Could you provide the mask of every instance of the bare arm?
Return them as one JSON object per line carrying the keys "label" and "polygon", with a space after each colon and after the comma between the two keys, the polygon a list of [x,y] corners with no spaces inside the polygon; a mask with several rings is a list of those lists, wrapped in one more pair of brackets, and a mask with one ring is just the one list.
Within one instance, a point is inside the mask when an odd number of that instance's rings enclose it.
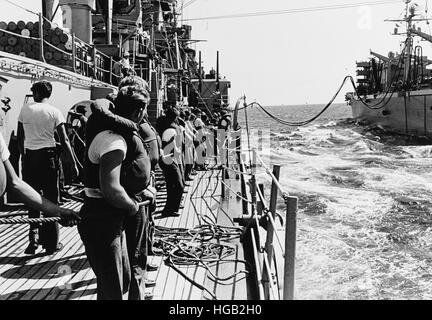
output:
{"label": "bare arm", "polygon": [[24,133],[23,124],[22,122],[18,122],[17,138],[18,142],[18,148],[21,155],[25,154],[24,153],[24,141],[25,137]]}
{"label": "bare arm", "polygon": [[61,144],[66,152],[68,158],[70,162],[73,166],[75,175],[78,175],[79,173],[76,162],[69,139],[66,133],[65,126],[62,122],[57,128],[57,130],[60,140]]}
{"label": "bare arm", "polygon": [[105,200],[113,206],[117,208],[126,210],[131,213],[136,213],[139,208],[137,203],[129,197],[125,190],[120,183],[120,172],[123,159],[123,152],[120,150],[115,150],[110,152],[109,152],[101,157],[100,162],[99,176],[101,191]]}
{"label": "bare arm", "polygon": [[[30,207],[44,212],[51,216],[58,217],[68,221],[72,220],[79,221],[79,216],[73,211],[68,209],[64,209],[59,207],[50,201],[44,198],[25,182],[17,176],[14,169],[11,164],[9,160],[4,161],[5,168],[7,177],[7,189],[12,192],[18,195],[23,202]],[[64,223],[64,225],[68,225],[68,223]]]}

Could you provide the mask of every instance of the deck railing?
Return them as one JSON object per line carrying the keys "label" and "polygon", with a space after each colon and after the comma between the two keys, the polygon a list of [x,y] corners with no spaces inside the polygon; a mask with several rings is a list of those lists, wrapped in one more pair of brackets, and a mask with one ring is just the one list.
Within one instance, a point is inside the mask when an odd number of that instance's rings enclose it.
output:
{"label": "deck railing", "polygon": [[[275,164],[271,171],[256,149],[242,150],[241,141],[239,137],[235,144],[236,157],[237,161],[235,171],[239,174],[241,190],[241,196],[243,203],[243,215],[241,219],[246,227],[245,233],[249,235],[255,263],[255,270],[258,298],[268,300],[294,300],[294,289],[297,225],[298,198],[290,195],[284,189],[279,180],[281,167]],[[257,182],[256,170],[258,166],[264,170],[271,182],[270,197],[268,201],[265,197],[264,184]],[[276,211],[279,198],[282,198],[285,209],[285,217]],[[238,101],[234,114],[233,129],[241,130],[237,122],[239,105]],[[244,162],[245,151],[249,154],[249,167]],[[283,264],[283,277],[277,272]],[[280,233],[284,222],[285,227],[284,234]],[[281,218],[282,224],[277,224],[277,217]],[[222,194],[226,193],[222,184]],[[249,193],[245,186],[249,184]],[[230,150],[227,147],[227,157]]]}
{"label": "deck railing", "polygon": [[[68,33],[62,29],[56,28],[55,31],[60,30],[61,34],[67,37],[67,42],[58,44],[58,35],[55,43],[51,43],[47,29],[54,27],[46,27],[47,25],[51,26],[51,22],[45,19],[42,14],[38,14],[39,19],[37,35],[30,36],[30,32],[24,33],[13,32],[4,27],[0,28],[0,32],[8,37],[13,46],[5,46],[5,51],[37,60],[74,72],[92,79],[102,81],[111,85],[115,85],[120,77],[114,71],[114,63],[113,59],[96,48],[95,45],[91,45],[80,39],[73,34]],[[141,43],[137,43],[136,48],[134,45],[134,50],[141,52],[145,51]],[[37,51],[30,51],[31,44],[37,45]],[[20,43],[26,43],[22,47]]]}

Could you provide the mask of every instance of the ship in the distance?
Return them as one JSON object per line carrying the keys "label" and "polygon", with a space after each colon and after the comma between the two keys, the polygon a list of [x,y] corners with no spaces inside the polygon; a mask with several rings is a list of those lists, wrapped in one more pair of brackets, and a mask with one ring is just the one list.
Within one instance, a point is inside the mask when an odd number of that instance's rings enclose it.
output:
{"label": "ship in the distance", "polygon": [[[423,46],[416,44],[418,38],[432,43],[432,36],[421,31],[420,24],[428,23],[427,10],[420,13],[419,5],[409,0],[405,0],[405,10],[403,18],[387,20],[396,23],[394,34],[405,36],[401,52],[397,53],[389,52],[388,57],[372,51],[370,61],[357,62],[357,88],[355,92],[347,93],[346,98],[352,109],[353,117],[358,120],[374,124],[388,131],[421,137],[432,137],[432,71],[429,67],[432,63],[423,53]],[[407,28],[402,32],[398,32],[401,27]]]}

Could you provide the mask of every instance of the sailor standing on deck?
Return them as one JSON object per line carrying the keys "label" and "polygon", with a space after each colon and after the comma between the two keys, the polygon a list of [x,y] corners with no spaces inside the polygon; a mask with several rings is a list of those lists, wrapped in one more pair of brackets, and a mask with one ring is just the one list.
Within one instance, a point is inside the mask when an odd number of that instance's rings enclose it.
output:
{"label": "sailor standing on deck", "polygon": [[[144,265],[140,266],[147,271],[155,271],[159,268],[156,265],[148,263],[144,264],[148,256],[153,254],[153,243],[155,228],[155,223],[153,217],[153,215],[156,210],[156,202],[155,196],[156,192],[155,183],[155,171],[160,158],[160,153],[161,145],[160,138],[153,127],[149,122],[147,113],[146,113],[137,130],[141,138],[149,157],[151,168],[151,179],[150,186],[146,189],[146,193],[153,193],[154,198],[148,207],[148,214],[144,220],[148,223],[147,224],[144,229],[148,230],[146,233],[147,242],[141,242],[142,247],[138,251],[142,254],[142,258],[137,259]],[[137,76],[130,76],[123,78],[119,85],[119,89],[126,86],[139,86],[149,91],[148,83],[143,79]],[[146,279],[146,286],[154,285],[155,283]],[[113,97],[113,103],[115,103],[116,98]],[[126,230],[126,237],[128,240],[128,233]],[[129,228],[129,230],[133,230],[133,228]]]}
{"label": "sailor standing on deck", "polygon": [[179,216],[179,210],[183,193],[185,187],[184,182],[184,176],[181,169],[181,160],[182,144],[181,133],[176,122],[179,115],[179,110],[174,106],[166,108],[164,120],[160,121],[158,131],[160,132],[162,143],[162,155],[161,160],[159,163],[165,178],[167,193],[167,197],[165,206],[161,213],[162,217],[175,216]]}
{"label": "sailor standing on deck", "polygon": [[[18,143],[21,155],[23,156],[23,177],[26,182],[36,190],[43,192],[44,197],[57,204],[59,200],[59,156],[56,148],[55,133],[57,132],[62,146],[65,151],[72,169],[72,174],[77,176],[79,173],[65,129],[65,120],[63,115],[60,110],[49,104],[48,101],[52,92],[52,86],[50,82],[46,81],[41,81],[33,84],[31,89],[35,103],[27,105],[23,107],[18,118]],[[61,250],[62,244],[58,242],[59,238],[59,227],[57,223],[52,223],[41,226],[38,231],[38,224],[30,224],[29,237],[29,244],[25,251],[26,254],[34,254],[39,244],[42,245],[48,254],[52,254],[56,251]],[[29,218],[40,218],[40,211],[29,209]]]}
{"label": "sailor standing on deck", "polygon": [[[146,252],[141,253],[142,245],[145,241],[146,227],[147,226],[145,208],[138,204],[143,200],[138,192],[145,190],[150,182],[150,162],[142,141],[135,130],[127,130],[128,122],[120,119],[132,120],[134,127],[143,120],[149,99],[149,94],[145,89],[139,86],[126,86],[119,89],[119,93],[116,99],[115,113],[121,118],[108,118],[117,122],[117,128],[116,132],[107,128],[107,122],[97,117],[94,111],[87,122],[86,135],[85,188],[85,198],[81,213],[82,220],[78,227],[79,232],[84,245],[89,262],[97,278],[97,299],[102,300],[121,300],[124,294],[129,291],[129,299],[144,299],[144,273],[141,269],[146,267],[139,260],[146,259]],[[119,120],[123,123],[120,127]]]}
{"label": "sailor standing on deck", "polygon": [[9,160],[10,154],[2,135],[0,133],[0,198],[6,190],[17,194],[22,201],[28,206],[36,210],[40,210],[47,214],[47,216],[54,217],[58,217],[62,218],[61,224],[64,226],[69,226],[74,225],[74,222],[79,220],[79,216],[72,210],[59,207],[50,201],[44,198],[25,182],[17,176],[13,167]]}

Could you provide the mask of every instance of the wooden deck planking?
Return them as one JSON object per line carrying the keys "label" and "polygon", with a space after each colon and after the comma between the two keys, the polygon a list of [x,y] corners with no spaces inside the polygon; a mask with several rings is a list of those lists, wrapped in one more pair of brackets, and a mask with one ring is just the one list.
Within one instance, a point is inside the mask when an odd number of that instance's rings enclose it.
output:
{"label": "wooden deck planking", "polygon": [[[182,286],[184,283],[184,277],[171,268],[164,264],[164,267],[169,268],[167,275],[166,282],[162,295],[162,300],[174,300],[176,295],[180,295],[176,292],[182,290]],[[196,184],[192,182],[191,186],[187,186],[183,195],[181,205],[181,209],[179,210],[180,216],[176,217],[168,218],[167,224],[172,223],[170,228],[185,228],[185,222],[190,213],[186,209],[186,204],[190,198],[191,188]],[[180,267],[181,270],[184,271],[185,267]]]}
{"label": "wooden deck planking", "polygon": [[[193,203],[195,204],[193,212],[194,212],[196,220],[194,226],[198,225],[203,223],[202,218],[203,208],[203,204],[201,196],[204,196],[203,191],[204,185],[205,187],[207,171],[199,171],[198,174],[199,183],[198,184],[192,199]],[[202,293],[202,290],[196,287],[196,286],[191,283],[187,299],[190,300],[199,300]],[[204,281],[199,281],[201,277],[200,276],[202,273],[202,269],[199,265],[195,265],[190,267],[192,268],[191,272],[191,278],[192,280],[203,285]]]}
{"label": "wooden deck planking", "polygon": [[[225,292],[231,289],[231,292],[233,286],[229,285],[225,285],[225,282],[219,281],[214,281],[209,276],[205,280],[206,287],[211,287],[215,295],[219,299],[231,300],[231,296]],[[220,199],[217,205],[218,208],[216,218],[216,224],[224,226],[231,226],[231,222],[221,211],[228,208],[229,204],[229,198],[230,194],[228,192],[226,199]],[[210,271],[215,275],[219,277],[226,277],[234,267],[231,263],[218,262],[209,266]],[[205,291],[202,296],[206,299],[212,299],[212,297]],[[210,204],[217,201],[213,198],[211,198]],[[227,184],[229,185],[231,181],[226,180]],[[215,181],[214,188],[216,187],[217,181]],[[220,242],[221,245],[226,243]]]}
{"label": "wooden deck planking", "polygon": [[[203,216],[208,216],[209,211],[204,202],[203,198],[207,196],[208,190],[208,186],[211,182],[211,177],[214,171],[204,171],[202,177],[202,183],[200,184],[200,188],[195,195],[195,197],[201,197],[198,199],[199,206],[196,208],[199,208],[199,215],[202,219]],[[196,282],[200,284],[204,284],[207,276],[207,270],[201,265],[197,265],[197,266],[194,272],[193,279]],[[189,297],[190,300],[201,300],[203,297],[203,290],[195,286],[191,286],[191,291]],[[201,220],[201,224],[205,222]],[[206,288],[211,289],[212,288]]]}
{"label": "wooden deck planking", "polygon": [[[34,258],[34,256],[28,256],[23,254],[23,252],[28,243],[28,225],[18,225],[24,229],[24,232],[20,232],[19,234],[15,235],[14,241],[1,244],[7,250],[1,254],[4,255],[8,255],[5,259],[2,255],[0,271],[1,276],[5,270],[9,270],[11,264],[16,265],[21,265],[26,262]],[[0,277],[0,294],[4,287],[3,283],[9,279],[7,278]]]}
{"label": "wooden deck planking", "polygon": [[45,269],[50,261],[49,259],[53,259],[52,257],[48,257],[41,255],[35,255],[33,259],[26,261],[26,264],[20,267],[13,267],[7,272],[11,273],[6,276],[3,274],[7,279],[2,285],[1,299],[5,300],[10,299],[19,299],[26,294],[37,283],[42,284],[45,280],[46,274]]}
{"label": "wooden deck planking", "polygon": [[[23,266],[16,270],[16,274],[21,274],[23,278],[17,279],[8,279],[7,284],[3,283],[1,293],[3,299],[20,299],[24,296],[28,297],[32,295],[33,290],[39,290],[39,288],[34,288],[32,287],[45,284],[46,280],[45,278],[53,271],[53,267],[57,264],[57,258],[64,259],[62,258],[68,254],[67,248],[69,247],[70,242],[73,238],[73,228],[71,228],[66,230],[62,238],[66,248],[52,256],[48,256],[44,255],[40,256],[36,255],[36,258],[28,260],[26,265]],[[53,275],[57,274],[57,270],[54,271]]]}
{"label": "wooden deck planking", "polygon": [[[195,185],[194,181],[189,185],[191,186],[186,187],[188,192],[184,194],[183,209],[181,210],[181,214],[178,228],[179,227],[183,228],[183,227],[187,225],[187,222],[190,216],[191,215],[189,210],[191,198],[191,191],[190,191]],[[173,300],[180,300],[182,296],[183,290],[185,286],[187,281],[182,275],[178,274],[177,275],[177,276],[175,288],[173,295]],[[185,266],[180,268],[182,272],[187,272],[188,266]]]}
{"label": "wooden deck planking", "polygon": [[[12,237],[10,236],[15,235],[18,233],[24,232],[24,229],[26,229],[26,225],[2,225],[2,230],[0,230],[0,235],[1,235],[0,239],[0,243],[2,243],[3,241],[7,241]],[[0,251],[1,253],[1,249]]]}
{"label": "wooden deck planking", "polygon": [[[195,203],[195,199],[191,199],[196,195],[194,193],[197,189],[199,181],[199,178],[196,178],[192,186],[191,185],[191,190],[188,196],[189,196],[188,200],[189,200],[188,204],[187,213],[187,219],[185,224],[185,228],[191,229],[198,225],[197,216],[193,206]],[[180,294],[179,299],[183,300],[187,299],[190,293],[192,287],[192,283],[183,277],[184,281],[184,285],[181,291],[181,296]],[[188,265],[182,270],[188,278],[192,278],[195,266],[190,266]],[[202,172],[198,172],[198,177]]]}
{"label": "wooden deck planking", "polygon": [[[153,259],[154,262],[157,261],[159,262],[159,268],[156,275],[157,284],[151,291],[153,294],[153,299],[161,299],[162,297],[163,288],[165,284],[166,279],[166,275],[168,270],[165,266],[163,261],[163,257],[155,256]],[[166,199],[166,191],[165,187],[158,191],[157,196],[157,212],[160,212],[164,206],[164,202],[161,201],[161,195],[164,195]],[[159,214],[155,214],[155,223],[156,227],[166,227],[167,219],[161,219]]]}
{"label": "wooden deck planking", "polygon": [[[185,225],[186,228],[190,229],[198,224],[197,219],[196,213],[193,206],[195,199],[192,199],[194,192],[197,188],[198,184],[198,178],[200,173],[196,173],[198,174],[194,180],[189,195],[188,193],[189,199],[189,205],[187,213],[188,218]],[[185,279],[185,282],[183,287],[181,296],[179,299],[183,300],[187,300],[189,296],[191,290],[192,284],[191,282]],[[188,278],[192,278],[195,266],[187,266],[183,271]]]}
{"label": "wooden deck planking", "polygon": [[[82,251],[81,257],[85,259],[78,259],[71,265],[72,273],[71,277],[64,279],[63,286],[64,284],[64,289],[59,286],[52,289],[49,294],[45,298],[45,300],[49,300],[60,299],[58,300],[72,299],[72,296],[76,298],[80,297],[83,293],[88,283],[95,282],[95,277],[86,259],[85,253]],[[82,288],[84,289],[84,290],[76,290]]]}
{"label": "wooden deck planking", "polygon": [[[8,226],[0,225],[0,253],[1,257],[0,266],[0,297],[4,299],[50,299],[96,299],[96,282],[92,271],[86,259],[84,248],[76,228],[61,228],[60,241],[66,246],[63,250],[52,256],[36,256],[32,258],[22,254],[27,243],[28,225]],[[199,171],[184,195],[183,206],[180,217],[172,217],[159,219],[156,212],[156,226],[171,228],[192,228],[204,222],[199,215],[208,216],[215,220],[211,212],[216,211],[220,217],[219,203],[216,199],[220,196],[220,191],[216,190],[219,171]],[[159,271],[148,273],[149,279],[156,279],[157,285],[153,289],[154,299],[195,300],[203,298],[203,291],[192,284],[181,275],[165,264],[162,256],[151,256],[149,260],[160,265]],[[180,267],[184,273],[198,283],[202,284],[207,281],[207,272],[203,267],[194,265]],[[64,260],[71,269],[73,275],[63,278],[58,274],[58,268]],[[157,211],[162,210],[166,197],[166,191],[163,187],[158,192]],[[3,277],[3,273],[12,267],[16,268],[13,279]],[[81,204],[72,200],[64,206],[77,209]],[[64,279],[70,287],[61,287]],[[193,190],[196,190],[195,194],[191,197]],[[17,264],[24,264],[17,268]],[[219,290],[218,285],[215,290]]]}
{"label": "wooden deck planking", "polygon": [[[28,225],[15,225],[10,227],[13,229],[13,232],[9,233],[7,238],[5,238],[0,241],[2,245],[0,252],[0,259],[2,263],[6,262],[11,259],[10,254],[20,249],[19,248],[20,242],[27,240],[22,237],[23,234],[28,235]],[[12,240],[7,239],[12,238]],[[1,266],[0,269],[1,271]],[[1,279],[0,282],[1,284]]]}
{"label": "wooden deck planking", "polygon": [[84,286],[82,291],[81,292],[75,290],[69,298],[69,299],[74,300],[96,300],[97,296],[97,284],[95,276],[92,270],[88,264],[87,265],[87,272],[85,272],[83,278],[79,281],[84,282]]}

